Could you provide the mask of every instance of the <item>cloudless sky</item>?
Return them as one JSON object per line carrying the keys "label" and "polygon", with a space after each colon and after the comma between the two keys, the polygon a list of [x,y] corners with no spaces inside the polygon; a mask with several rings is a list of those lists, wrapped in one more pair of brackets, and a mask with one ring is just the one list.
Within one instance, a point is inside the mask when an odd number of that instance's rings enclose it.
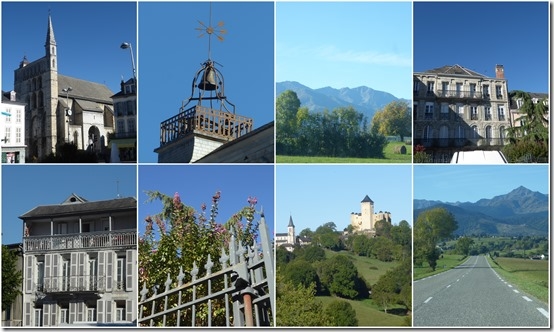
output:
{"label": "cloudless sky", "polygon": [[482,198],[490,199],[496,196],[506,194],[522,185],[532,191],[537,191],[543,194],[549,194],[549,172],[548,165],[432,165],[414,165],[414,199],[439,200],[443,202],[475,202]]}
{"label": "cloudless sky", "polygon": [[[208,58],[208,35],[199,38],[201,32],[195,29],[201,27],[199,21],[210,26],[210,2],[139,2],[139,132],[139,163],[157,163],[157,155],[154,151],[160,144],[160,123],[177,114],[184,101],[191,97],[193,77]],[[211,59],[221,65],[215,67],[222,73],[224,80],[224,93],[228,100],[236,106],[236,114],[253,118],[255,129],[274,120],[274,2],[213,2],[211,6],[212,14],[211,26],[219,30],[218,22],[222,21],[227,34],[220,34],[224,39],[223,43],[212,35],[211,42]],[[197,104],[197,101],[191,101],[187,108]],[[208,106],[204,100],[203,106]]]}
{"label": "cloudless sky", "polygon": [[420,72],[444,66],[457,64],[489,77],[495,77],[495,65],[503,64],[509,90],[521,90],[529,92],[545,93],[549,92],[549,34],[548,18],[549,2],[494,2],[414,2],[414,72]]}
{"label": "cloudless sky", "polygon": [[118,197],[137,197],[137,181],[136,166],[130,165],[110,165],[106,164],[98,165],[32,165],[2,165],[2,172],[2,244],[20,243],[22,239],[22,220],[18,217],[40,205],[53,205],[60,204],[73,193],[78,195],[90,201],[109,200]]}
{"label": "cloudless sky", "polygon": [[136,60],[137,6],[135,2],[2,2],[2,90],[8,91],[14,88],[14,70],[18,68],[25,55],[30,63],[45,56],[45,46],[48,24],[48,14],[50,10],[58,54],[58,74],[107,85],[114,94],[120,91],[120,82],[122,78],[126,80],[132,77],[132,63],[129,49],[121,49],[120,45],[124,42],[131,43]]}
{"label": "cloudless sky", "polygon": [[[201,211],[201,206],[204,202],[207,207],[205,215],[209,216],[213,195],[218,191],[222,192],[218,207],[219,214],[216,220],[219,224],[223,224],[244,207],[248,205],[247,200],[249,196],[257,198],[256,211],[259,212],[263,209],[266,221],[269,227],[270,236],[272,236],[274,228],[274,165],[217,165],[213,164],[201,165],[194,164],[178,165],[160,164],[158,165],[139,165],[139,193],[138,197],[139,217],[139,233],[143,236],[145,228],[145,218],[160,213],[163,205],[159,200],[147,203],[148,197],[145,191],[157,191],[172,197],[177,191],[183,204],[193,208],[197,211]],[[255,221],[259,221],[260,215],[256,214]]]}
{"label": "cloudless sky", "polygon": [[412,224],[412,165],[314,165],[276,165],[276,181],[277,233],[286,232],[291,214],[298,235],[302,229],[309,228],[314,231],[320,226],[327,222],[334,222],[338,230],[343,231],[350,223],[350,216],[352,212],[361,213],[361,202],[367,194],[374,203],[374,212],[387,211],[391,213],[393,225],[397,225],[401,220],[405,220]]}
{"label": "cloudless sky", "polygon": [[390,93],[399,98],[412,99],[412,2],[276,2],[276,81],[296,81],[313,89],[329,86],[335,88],[367,86],[373,89]]}

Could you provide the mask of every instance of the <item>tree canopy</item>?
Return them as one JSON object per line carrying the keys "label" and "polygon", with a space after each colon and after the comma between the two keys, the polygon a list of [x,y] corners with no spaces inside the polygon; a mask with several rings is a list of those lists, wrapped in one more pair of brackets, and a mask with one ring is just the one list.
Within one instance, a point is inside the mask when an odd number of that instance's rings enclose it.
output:
{"label": "tree canopy", "polygon": [[15,300],[17,296],[21,294],[22,282],[22,272],[17,266],[17,254],[4,245],[2,245],[2,274],[1,278],[2,284],[2,311],[7,310]]}
{"label": "tree canopy", "polygon": [[414,226],[414,260],[418,259],[423,259],[427,260],[432,269],[435,270],[436,262],[439,257],[439,253],[437,247],[439,240],[450,238],[458,226],[454,217],[447,209],[440,207],[423,211],[418,216]]}
{"label": "tree canopy", "polygon": [[388,136],[399,136],[403,142],[405,136],[411,136],[412,126],[412,117],[409,105],[403,101],[392,101],[381,110],[376,112],[372,120],[372,125],[371,130],[380,134]]}

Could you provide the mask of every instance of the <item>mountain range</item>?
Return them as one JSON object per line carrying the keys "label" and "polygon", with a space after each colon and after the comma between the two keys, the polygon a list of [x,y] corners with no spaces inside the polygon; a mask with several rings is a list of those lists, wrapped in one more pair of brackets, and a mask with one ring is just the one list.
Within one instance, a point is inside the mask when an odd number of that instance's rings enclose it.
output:
{"label": "mountain range", "polygon": [[548,195],[533,191],[521,186],[508,193],[488,199],[484,198],[473,203],[469,202],[457,202],[453,203],[420,199],[414,199],[414,221],[420,213],[430,208],[443,207],[453,214],[458,224],[458,228],[454,233],[458,235],[494,235],[517,236],[535,235],[548,236]]}
{"label": "mountain range", "polygon": [[292,81],[276,82],[276,92],[277,96],[287,90],[291,90],[296,93],[301,103],[301,107],[307,107],[310,112],[320,112],[326,109],[331,111],[338,107],[344,107],[351,106],[359,112],[364,114],[370,121],[375,113],[386,105],[393,101],[406,101],[410,106],[412,101],[396,97],[390,93],[376,90],[363,86],[352,88],[344,88],[336,89],[331,87],[327,87],[316,89],[312,89],[297,82]]}

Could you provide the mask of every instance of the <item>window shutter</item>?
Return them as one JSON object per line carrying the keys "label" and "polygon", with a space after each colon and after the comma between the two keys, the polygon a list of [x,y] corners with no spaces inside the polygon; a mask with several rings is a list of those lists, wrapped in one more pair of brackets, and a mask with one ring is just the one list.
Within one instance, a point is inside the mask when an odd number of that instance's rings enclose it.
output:
{"label": "window shutter", "polygon": [[77,321],[81,322],[85,321],[84,316],[85,310],[85,303],[83,302],[78,302],[76,303],[77,311]]}
{"label": "window shutter", "polygon": [[35,264],[35,256],[26,256],[25,259],[25,293],[29,294],[33,292],[33,287]]}
{"label": "window shutter", "polygon": [[135,321],[134,320],[135,314],[135,309],[134,300],[130,299],[126,300],[126,321],[131,322]]}
{"label": "window shutter", "polygon": [[51,282],[52,282],[51,286],[53,290],[60,290],[61,288],[58,282],[58,276],[60,275],[59,270],[60,272],[60,262],[61,256],[58,254],[52,254],[52,261],[51,278]]}
{"label": "window shutter", "polygon": [[69,305],[69,324],[73,324],[73,323],[76,319],[76,302],[70,302]]}
{"label": "window shutter", "polygon": [[105,304],[105,318],[107,323],[112,323],[113,321],[113,301],[106,301]]}
{"label": "window shutter", "polygon": [[[46,290],[50,290],[51,286],[52,262],[52,254],[46,254],[45,256],[44,271],[44,289]],[[47,326],[49,325],[44,325]]]}
{"label": "window shutter", "polygon": [[[33,309],[30,302],[26,302],[28,303],[25,303],[24,316],[24,326],[32,326],[32,317]],[[27,257],[25,258],[29,258],[31,257]]]}
{"label": "window shutter", "polygon": [[114,252],[110,251],[109,250],[106,254],[106,291],[111,292],[113,288],[113,284],[114,266]]}
{"label": "window shutter", "polygon": [[78,264],[78,270],[79,290],[85,290],[85,274],[86,263],[85,265],[86,257],[86,253],[84,252],[79,252],[78,255],[79,259]]}
{"label": "window shutter", "polygon": [[48,304],[44,304],[43,307],[43,326],[50,326],[50,305]]}
{"label": "window shutter", "polygon": [[78,253],[74,252],[71,253],[70,262],[70,290],[75,290],[77,289],[78,281],[77,277],[78,273],[77,267],[78,265]]}
{"label": "window shutter", "polygon": [[125,290],[128,291],[133,291],[134,278],[135,272],[135,254],[135,250],[127,250],[126,253],[126,285]]}
{"label": "window shutter", "polygon": [[97,285],[99,292],[101,289],[101,291],[105,290],[105,284],[106,264],[105,265],[106,257],[106,253],[105,251],[102,251],[98,252],[98,258]]}
{"label": "window shutter", "polygon": [[57,311],[58,307],[56,303],[51,303],[50,306],[50,322],[51,326],[56,326],[58,325],[57,316]]}
{"label": "window shutter", "polygon": [[105,322],[104,318],[105,316],[104,311],[104,307],[105,301],[103,300],[97,300],[97,323],[99,323],[100,324]]}

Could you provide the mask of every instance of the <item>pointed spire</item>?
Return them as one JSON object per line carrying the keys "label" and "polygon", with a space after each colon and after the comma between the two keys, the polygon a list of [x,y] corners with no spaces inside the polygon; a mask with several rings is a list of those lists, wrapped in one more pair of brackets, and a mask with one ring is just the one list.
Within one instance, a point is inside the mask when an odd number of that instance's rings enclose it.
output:
{"label": "pointed spire", "polygon": [[50,45],[56,45],[56,41],[55,40],[53,27],[51,17],[50,11],[49,10],[48,19],[48,27],[45,46],[47,47]]}
{"label": "pointed spire", "polygon": [[295,227],[293,223],[292,216],[290,216],[289,221],[288,227]]}

